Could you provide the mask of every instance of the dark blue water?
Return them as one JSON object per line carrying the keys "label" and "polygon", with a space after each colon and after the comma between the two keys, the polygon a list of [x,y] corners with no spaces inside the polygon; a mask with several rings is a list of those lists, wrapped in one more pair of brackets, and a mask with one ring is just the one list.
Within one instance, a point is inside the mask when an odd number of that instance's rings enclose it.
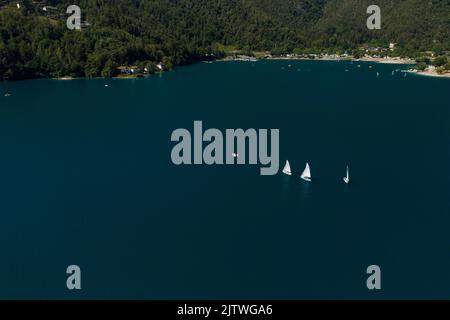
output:
{"label": "dark blue water", "polygon": [[[390,73],[399,66],[363,63],[360,68],[349,62],[266,61],[254,63],[230,63],[198,64],[146,79],[128,80],[80,80],[68,81],[40,80],[0,84],[0,298],[283,298],[295,299],[314,298],[450,298],[450,106],[448,96],[450,80]],[[194,120],[202,120],[204,128],[280,128],[280,161],[290,160],[295,175],[259,176],[259,166],[174,166],[170,159],[172,130],[180,128],[192,129]],[[73,292],[66,289],[66,266],[78,264],[82,271],[82,291]],[[382,272],[382,290],[375,292],[366,289],[366,267],[379,264]],[[310,185],[298,179],[307,160],[310,164],[314,180]],[[342,181],[346,164],[350,165],[352,183],[347,187]]]}

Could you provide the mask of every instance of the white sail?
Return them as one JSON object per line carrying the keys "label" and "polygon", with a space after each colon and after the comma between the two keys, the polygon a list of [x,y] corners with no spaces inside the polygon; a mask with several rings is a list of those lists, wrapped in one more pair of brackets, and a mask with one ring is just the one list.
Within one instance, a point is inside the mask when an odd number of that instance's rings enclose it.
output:
{"label": "white sail", "polygon": [[283,170],[281,171],[285,174],[288,175],[292,175],[291,168],[289,162],[290,161],[286,161],[286,164]]}
{"label": "white sail", "polygon": [[311,176],[310,167],[308,163],[306,163],[306,166],[301,176],[302,179],[307,181],[311,181]]}
{"label": "white sail", "polygon": [[349,172],[349,168],[347,165],[346,177],[343,178],[344,181],[347,185],[350,181]]}

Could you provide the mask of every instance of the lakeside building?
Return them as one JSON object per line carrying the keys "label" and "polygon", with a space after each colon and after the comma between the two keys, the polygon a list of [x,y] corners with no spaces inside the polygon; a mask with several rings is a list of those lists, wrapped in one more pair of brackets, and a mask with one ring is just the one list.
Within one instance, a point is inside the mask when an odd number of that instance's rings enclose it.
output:
{"label": "lakeside building", "polygon": [[138,72],[137,71],[138,67],[136,66],[121,66],[117,67],[117,71],[118,70],[120,74],[125,75],[133,75]]}

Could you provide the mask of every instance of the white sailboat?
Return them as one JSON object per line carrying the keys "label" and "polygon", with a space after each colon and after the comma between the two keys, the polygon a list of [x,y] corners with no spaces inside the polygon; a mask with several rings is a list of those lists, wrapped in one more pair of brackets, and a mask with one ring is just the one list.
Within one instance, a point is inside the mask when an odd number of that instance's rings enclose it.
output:
{"label": "white sailboat", "polygon": [[311,176],[310,167],[308,163],[306,163],[306,166],[301,176],[301,180],[302,179],[306,181],[311,182],[312,180],[311,181]]}
{"label": "white sailboat", "polygon": [[347,165],[347,168],[346,175],[343,179],[346,184],[349,184],[350,180],[349,173],[349,168]]}
{"label": "white sailboat", "polygon": [[290,176],[291,175],[292,175],[291,167],[290,166],[289,161],[286,161],[286,164],[283,170],[281,171],[285,174]]}

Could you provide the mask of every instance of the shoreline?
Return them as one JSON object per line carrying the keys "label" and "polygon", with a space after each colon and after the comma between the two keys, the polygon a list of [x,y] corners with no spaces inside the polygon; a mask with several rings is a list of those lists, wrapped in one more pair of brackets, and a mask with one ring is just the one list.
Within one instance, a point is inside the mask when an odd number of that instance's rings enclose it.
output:
{"label": "shoreline", "polygon": [[67,76],[64,77],[57,78],[53,78],[54,80],[58,80],[65,81],[78,79],[73,77]]}
{"label": "shoreline", "polygon": [[272,57],[264,59],[266,60],[295,60],[318,61],[337,61],[337,62],[341,61],[364,62],[371,62],[385,64],[413,65],[417,63],[411,59],[390,59],[370,57],[359,58],[357,59],[351,56],[345,57],[340,57],[324,56],[316,58],[300,57]]}
{"label": "shoreline", "polygon": [[365,57],[357,59],[353,58],[352,61],[365,62],[372,62],[384,64],[395,64],[412,65],[417,63],[414,59],[406,58],[388,58],[368,57]]}
{"label": "shoreline", "polygon": [[[274,56],[258,59],[254,57],[242,55],[234,57],[228,56],[222,59],[213,60],[216,62],[228,62],[232,61],[251,62],[255,62],[265,60],[270,60],[277,61],[275,60],[292,61],[332,61],[339,62],[343,61],[360,62],[368,62],[384,64],[401,65],[415,65],[416,61],[406,58],[391,58],[365,57],[357,59],[351,56],[334,56],[334,55],[315,57],[293,56]],[[440,78],[450,78],[450,72],[443,74],[439,74],[434,71],[419,71],[411,69],[405,72],[422,76]],[[106,80],[123,79],[130,79],[145,78],[152,75],[145,75],[143,76],[118,76],[110,78],[94,77],[89,79],[102,79]],[[66,76],[58,78],[51,78],[52,80],[65,81],[81,79],[87,79],[86,77],[77,77]]]}
{"label": "shoreline", "polygon": [[[399,65],[415,65],[418,63],[414,60],[409,58],[391,58],[367,57],[359,58],[357,59],[351,56],[338,56],[332,55],[328,56],[313,57],[293,56],[278,56],[266,57],[261,59],[257,59],[253,57],[247,56],[228,57],[216,61],[239,61],[252,62],[264,60],[271,60],[275,61],[279,60],[288,61],[332,61],[339,62],[343,61],[360,62],[368,62],[384,64]],[[414,69],[411,69],[404,72],[423,76],[439,78],[450,78],[450,72],[443,74],[439,74],[435,71],[418,71]]]}
{"label": "shoreline", "polygon": [[444,74],[438,74],[437,72],[433,71],[426,71],[408,70],[410,71],[406,71],[411,74],[415,74],[421,76],[431,77],[440,78],[450,78],[450,72],[448,72]]}
{"label": "shoreline", "polygon": [[254,62],[262,60],[275,60],[298,61],[302,60],[309,61],[338,61],[369,62],[388,64],[411,65],[417,64],[415,60],[408,58],[391,58],[369,57],[356,58],[352,56],[324,55],[322,56],[317,55],[305,56],[297,56],[293,55],[283,56],[269,56],[259,59],[251,56],[241,55],[234,56],[228,56],[222,59],[216,61],[239,61]]}
{"label": "shoreline", "polygon": [[[92,79],[115,80],[117,79],[122,80],[126,80],[144,78],[152,76],[148,74],[144,75],[140,75],[124,76],[116,76],[108,78],[102,77],[70,77],[50,78],[45,78],[48,79],[60,81],[66,81],[84,79]],[[152,75],[154,75],[156,75],[161,72],[159,72]],[[34,79],[29,79],[32,80]]]}

